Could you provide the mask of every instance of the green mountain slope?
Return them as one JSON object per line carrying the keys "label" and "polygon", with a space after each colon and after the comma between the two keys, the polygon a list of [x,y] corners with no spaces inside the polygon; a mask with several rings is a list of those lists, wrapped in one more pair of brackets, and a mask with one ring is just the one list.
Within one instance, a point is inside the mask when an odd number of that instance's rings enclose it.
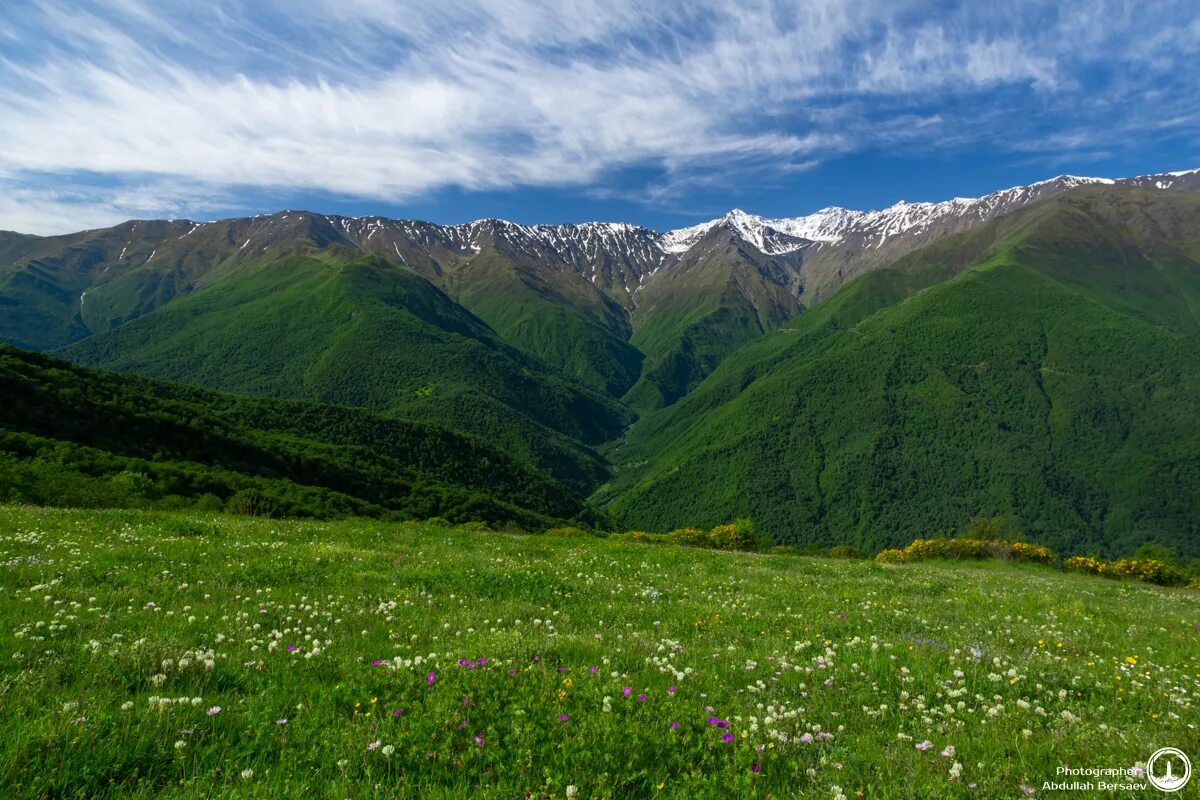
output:
{"label": "green mountain slope", "polygon": [[582,277],[569,270],[557,267],[548,269],[535,260],[508,255],[490,245],[443,280],[454,299],[490,325],[508,343],[543,360],[610,397],[620,397],[639,378],[643,355],[628,341],[631,331],[625,310]]}
{"label": "green mountain slope", "polygon": [[376,257],[334,247],[307,254],[270,258],[233,270],[187,296],[109,332],[90,337],[60,351],[73,361],[224,390],[356,406],[392,416],[433,422],[482,437],[522,459],[544,466],[559,478],[582,489],[605,475],[602,462],[589,446],[618,436],[627,420],[619,405],[558,375],[541,362],[503,344],[487,326],[417,274]]}
{"label": "green mountain slope", "polygon": [[338,516],[353,514],[407,518],[443,516],[456,520],[481,519],[539,525],[551,520],[595,518],[579,498],[539,471],[485,443],[426,424],[385,419],[356,410],[296,402],[231,396],[126,375],[95,371],[0,344],[0,499],[58,505],[138,505],[230,507],[304,516]]}
{"label": "green mountain slope", "polygon": [[1200,198],[1108,187],[1078,190],[907,257],[893,268],[866,276],[775,333],[741,349],[680,403],[641,420],[613,453],[620,474],[597,495],[625,525],[655,529],[710,524],[747,514],[782,541],[890,546],[962,524],[977,514],[1013,514],[1032,537],[1065,552],[1123,553],[1150,539],[1191,555],[1200,555],[1200,441],[1193,432],[1200,417],[1200,349],[1193,302],[1200,285]]}
{"label": "green mountain slope", "polygon": [[792,286],[794,274],[776,260],[747,245],[735,232],[719,225],[672,268],[669,274],[650,281],[637,296],[632,343],[647,355],[644,371],[625,399],[638,410],[651,410],[672,404],[685,395],[737,347],[768,332],[803,310]]}

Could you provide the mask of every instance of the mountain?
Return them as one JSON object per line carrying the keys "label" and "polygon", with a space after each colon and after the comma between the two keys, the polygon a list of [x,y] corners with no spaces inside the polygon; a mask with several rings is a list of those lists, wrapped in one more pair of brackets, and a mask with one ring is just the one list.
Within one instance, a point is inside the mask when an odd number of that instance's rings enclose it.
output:
{"label": "mountain", "polygon": [[221,390],[352,406],[395,417],[433,422],[492,441],[509,452],[538,465],[580,490],[605,475],[603,463],[589,447],[617,437],[629,421],[626,412],[614,401],[566,379],[536,359],[502,342],[489,327],[416,273],[355,249],[335,245],[291,255],[268,252],[259,261],[242,263],[169,304],[114,329],[94,335],[57,351],[76,362]]}
{"label": "mountain", "polygon": [[809,216],[769,220],[736,210],[708,223],[663,233],[628,224],[523,225],[492,219],[451,226],[378,217],[347,218],[299,211],[211,222],[141,221],[54,238],[0,233],[0,340],[86,364],[247,395],[333,404],[479,439],[576,497],[591,495],[626,525],[648,529],[718,523],[747,513],[781,541],[895,545],[987,512],[1015,515],[1033,536],[1066,552],[1125,553],[1146,539],[1196,553],[1195,453],[1185,426],[1195,422],[1195,349],[1200,333],[1197,273],[1199,170],[1116,180],[1065,176],[972,199],[900,204],[869,213],[829,207]]}
{"label": "mountain", "polygon": [[132,376],[96,371],[0,345],[0,388],[6,401],[0,405],[0,501],[58,505],[228,508],[259,513],[328,517],[352,514],[406,519],[442,516],[455,520],[481,519],[535,526],[577,518],[594,524],[595,518],[579,497],[528,464],[488,444],[426,424],[380,418],[361,411],[295,402],[231,396]]}
{"label": "mountain", "polygon": [[816,308],[736,351],[693,391],[673,406],[643,417],[610,453],[618,476],[596,496],[624,526],[653,530],[711,524],[747,514],[782,542],[849,543],[873,550],[960,526],[977,514],[1008,514],[1018,519],[1029,535],[1064,552],[1128,553],[1147,539],[1200,556],[1200,440],[1193,434],[1200,407],[1200,195],[1105,185],[1077,188],[914,251],[891,267],[863,275]]}
{"label": "mountain", "polygon": [[29,349],[52,349],[117,328],[262,259],[338,247],[369,253],[424,277],[490,327],[503,341],[590,388],[646,411],[673,402],[703,378],[733,347],[829,297],[848,280],[884,266],[921,247],[1083,185],[1121,185],[1174,190],[1200,190],[1200,170],[1116,180],[1065,176],[972,199],[959,198],[942,203],[899,203],[884,210],[864,212],[831,207],[801,218],[765,219],[736,210],[711,222],[665,233],[623,223],[528,226],[492,219],[451,226],[378,217],[349,218],[298,211],[211,222],[136,221],[109,228],[51,238],[0,233],[0,340]]}

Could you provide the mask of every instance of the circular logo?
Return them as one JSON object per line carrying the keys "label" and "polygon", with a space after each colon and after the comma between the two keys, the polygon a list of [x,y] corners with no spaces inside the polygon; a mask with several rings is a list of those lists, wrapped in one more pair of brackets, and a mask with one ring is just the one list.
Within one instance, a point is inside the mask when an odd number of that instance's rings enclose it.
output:
{"label": "circular logo", "polygon": [[1146,765],[1147,778],[1154,787],[1164,792],[1176,792],[1182,789],[1190,780],[1191,764],[1187,756],[1177,748],[1168,747],[1160,749],[1153,753]]}

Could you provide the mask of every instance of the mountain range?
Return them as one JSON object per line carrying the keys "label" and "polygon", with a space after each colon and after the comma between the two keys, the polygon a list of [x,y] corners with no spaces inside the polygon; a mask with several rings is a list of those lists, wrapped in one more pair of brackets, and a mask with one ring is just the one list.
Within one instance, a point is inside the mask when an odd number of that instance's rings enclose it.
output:
{"label": "mountain range", "polygon": [[781,542],[882,546],[959,525],[976,514],[1011,514],[1035,537],[1066,551],[1124,552],[1149,539],[1200,555],[1200,443],[1184,429],[1196,423],[1200,332],[1200,169],[1116,180],[1065,176],[976,198],[896,205],[870,213],[830,207],[801,218],[767,219],[736,210],[704,224],[662,233],[622,222],[527,226],[493,219],[452,226],[377,217],[346,218],[299,211],[211,222],[155,219],[48,238],[0,232],[0,341],[76,363],[224,392],[340,407],[435,428],[488,445],[577,498],[588,497],[614,524],[657,529],[752,516]]}

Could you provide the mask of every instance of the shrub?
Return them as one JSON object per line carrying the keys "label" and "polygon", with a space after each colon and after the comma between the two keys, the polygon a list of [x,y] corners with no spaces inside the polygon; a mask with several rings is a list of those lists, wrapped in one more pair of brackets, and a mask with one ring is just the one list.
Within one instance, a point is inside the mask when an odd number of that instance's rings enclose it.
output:
{"label": "shrub", "polygon": [[836,545],[830,549],[829,556],[833,558],[844,559],[861,559],[865,557],[863,553],[858,548],[848,545]]}
{"label": "shrub", "polygon": [[987,559],[1012,560],[1028,563],[1038,563],[1052,565],[1057,562],[1057,556],[1049,549],[1040,545],[997,540],[984,540],[968,538],[955,538],[951,539],[918,539],[903,549],[908,560],[944,559],[965,560],[983,560]]}
{"label": "shrub", "polygon": [[672,543],[685,546],[702,547],[707,545],[707,536],[705,532],[697,528],[682,528],[673,531],[667,534],[667,540]]}
{"label": "shrub", "polygon": [[438,517],[430,517],[424,521],[427,526],[439,528],[450,528],[451,524],[448,520],[442,517]]}
{"label": "shrub", "polygon": [[759,544],[752,521],[748,519],[740,519],[733,523],[717,526],[710,530],[707,536],[709,546],[717,549],[751,551],[758,549]]}
{"label": "shrub", "polygon": [[277,511],[277,506],[274,500],[256,489],[241,489],[229,499],[226,508],[229,513],[250,516],[272,517]]}
{"label": "shrub", "polygon": [[1114,578],[1130,578],[1165,586],[1180,586],[1188,584],[1188,576],[1184,571],[1170,564],[1154,559],[1123,559],[1112,562],[1105,562],[1090,556],[1080,556],[1067,559],[1064,563],[1064,568],[1070,571],[1080,572]]}
{"label": "shrub", "polygon": [[875,561],[879,563],[903,563],[910,560],[908,556],[904,550],[896,549],[885,549],[876,554]]}
{"label": "shrub", "polygon": [[1120,577],[1130,577],[1147,582],[1167,586],[1180,586],[1187,583],[1187,576],[1182,570],[1158,560],[1150,559],[1123,559],[1113,562],[1110,566],[1113,573]]}
{"label": "shrub", "polygon": [[1105,562],[1090,556],[1077,556],[1066,559],[1063,563],[1064,570],[1097,575],[1105,575],[1109,573],[1108,566]]}
{"label": "shrub", "polygon": [[1188,588],[1196,590],[1200,590],[1200,577],[1196,577],[1191,580],[1188,585]]}
{"label": "shrub", "polygon": [[484,533],[488,533],[492,532],[492,528],[486,522],[480,521],[468,521],[457,526],[458,530],[466,532]]}
{"label": "shrub", "polygon": [[570,526],[552,528],[545,531],[546,536],[558,538],[590,538],[591,534],[587,531],[578,527]]}
{"label": "shrub", "polygon": [[625,533],[624,536],[633,542],[642,543],[652,543],[656,544],[669,542],[668,535],[641,531],[631,531]]}
{"label": "shrub", "polygon": [[1011,555],[1013,559],[1020,562],[1053,565],[1057,563],[1057,555],[1051,550],[1041,545],[1019,542],[1013,542],[1011,546]]}

